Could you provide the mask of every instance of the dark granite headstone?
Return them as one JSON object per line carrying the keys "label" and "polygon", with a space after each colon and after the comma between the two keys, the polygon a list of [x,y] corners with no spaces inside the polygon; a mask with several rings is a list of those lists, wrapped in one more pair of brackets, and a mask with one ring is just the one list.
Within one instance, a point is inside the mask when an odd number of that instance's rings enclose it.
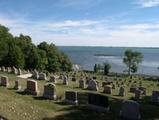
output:
{"label": "dark granite headstone", "polygon": [[78,104],[87,104],[88,102],[88,93],[84,92],[77,92],[77,96]]}
{"label": "dark granite headstone", "polygon": [[66,91],[65,94],[65,103],[76,105],[78,104],[77,96],[77,92],[73,91]]}
{"label": "dark granite headstone", "polygon": [[123,119],[134,120],[140,120],[141,118],[139,108],[139,104],[137,102],[130,100],[125,100],[122,104],[122,109],[121,107],[120,115]]}
{"label": "dark granite headstone", "polygon": [[109,109],[109,101],[107,96],[102,95],[93,93],[89,93],[88,96],[88,105],[92,108],[98,111],[108,111]]}

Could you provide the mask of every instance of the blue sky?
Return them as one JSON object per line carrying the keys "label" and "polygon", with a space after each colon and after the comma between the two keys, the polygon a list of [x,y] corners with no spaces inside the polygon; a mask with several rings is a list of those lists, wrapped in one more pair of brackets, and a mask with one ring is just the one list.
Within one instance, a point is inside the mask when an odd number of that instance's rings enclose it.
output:
{"label": "blue sky", "polygon": [[0,0],[0,24],[7,26],[14,35],[18,35],[21,33],[32,36],[33,42],[37,44],[43,41],[51,42],[57,45],[74,46],[122,46],[145,47],[159,47],[159,0]]}

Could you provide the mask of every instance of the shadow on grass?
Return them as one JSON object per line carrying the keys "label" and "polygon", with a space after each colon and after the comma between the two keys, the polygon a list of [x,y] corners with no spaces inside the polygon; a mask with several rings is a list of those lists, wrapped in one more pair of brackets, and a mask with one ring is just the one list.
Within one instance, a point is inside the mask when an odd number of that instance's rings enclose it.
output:
{"label": "shadow on grass", "polygon": [[[115,119],[114,115],[108,112],[109,113],[103,113],[95,112],[91,110],[84,106],[77,106],[79,107],[71,106],[73,107],[62,109],[60,113],[62,114],[58,114],[58,111],[56,116],[56,113],[55,116],[52,118],[43,118],[43,120],[115,120]],[[62,112],[62,111],[66,111],[67,112]]]}

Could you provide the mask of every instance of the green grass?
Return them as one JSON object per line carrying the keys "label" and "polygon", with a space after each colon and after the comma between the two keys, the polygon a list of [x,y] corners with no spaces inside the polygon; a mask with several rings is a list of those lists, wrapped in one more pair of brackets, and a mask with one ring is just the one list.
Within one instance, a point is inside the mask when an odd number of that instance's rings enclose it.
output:
{"label": "green grass", "polygon": [[[121,101],[125,99],[129,99],[133,96],[135,96],[133,94],[128,92],[129,91],[127,84],[129,79],[127,78],[121,78],[125,85],[126,91],[126,96],[122,97],[117,96],[118,94],[118,89],[120,88],[116,87],[116,88],[111,95],[109,95],[102,93],[103,89],[101,86],[98,92],[99,93],[108,96],[109,96],[110,100],[111,111],[107,113],[98,113],[94,112],[83,106],[76,106],[66,105],[62,104],[61,100],[60,99],[64,99],[64,93],[66,90],[70,90],[88,92],[88,90],[78,88],[78,82],[74,82],[70,81],[68,86],[62,85],[62,80],[58,80],[58,83],[56,84],[57,90],[57,97],[60,98],[59,100],[55,101],[51,100],[47,100],[41,99],[37,97],[33,97],[32,95],[26,95],[18,93],[13,89],[15,80],[19,79],[23,91],[26,87],[26,80],[17,78],[15,75],[6,73],[0,73],[0,77],[2,75],[8,76],[10,85],[8,88],[2,87],[0,87],[0,115],[4,116],[10,120],[90,120],[88,119],[95,120],[114,120],[118,119],[119,112],[121,107]],[[140,103],[141,113],[143,120],[159,120],[159,105],[152,105],[149,101],[149,97],[152,93],[153,90],[159,90],[159,86],[157,86],[157,82],[142,80],[142,85],[147,88],[147,96],[142,96],[142,99],[138,102]],[[48,81],[40,80],[42,81],[38,81],[38,87],[40,91],[40,95],[38,96],[42,96],[43,92],[44,86],[47,82]],[[96,76],[100,83],[101,85],[102,81],[101,79],[100,81],[101,76],[96,74],[87,74],[91,76]],[[138,78],[133,78],[132,81],[139,81]],[[115,77],[106,77],[111,80]],[[79,80],[80,78],[80,73],[77,75]],[[123,80],[128,79],[125,81]]]}

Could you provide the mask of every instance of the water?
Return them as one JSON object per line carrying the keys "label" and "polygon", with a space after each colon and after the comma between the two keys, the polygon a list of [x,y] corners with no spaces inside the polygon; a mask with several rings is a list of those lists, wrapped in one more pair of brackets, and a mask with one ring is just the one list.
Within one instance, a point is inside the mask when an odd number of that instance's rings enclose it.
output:
{"label": "water", "polygon": [[[124,70],[126,70],[126,66],[123,63],[123,57],[125,50],[130,49],[128,48],[122,48],[116,47],[118,48],[112,47],[73,47],[74,46],[69,47],[64,46],[60,46],[59,49],[61,50],[69,56],[71,60],[74,64],[78,64],[82,66],[82,69],[87,70],[93,70],[94,64],[98,63],[101,64],[105,62],[106,62],[110,63],[112,67],[111,70],[112,72],[123,73]],[[140,65],[137,73],[151,75],[159,75],[159,70],[156,68],[159,67],[159,48],[130,48],[133,50],[139,51],[143,53],[144,56],[143,61]],[[113,56],[95,56],[95,54],[110,54]]]}

